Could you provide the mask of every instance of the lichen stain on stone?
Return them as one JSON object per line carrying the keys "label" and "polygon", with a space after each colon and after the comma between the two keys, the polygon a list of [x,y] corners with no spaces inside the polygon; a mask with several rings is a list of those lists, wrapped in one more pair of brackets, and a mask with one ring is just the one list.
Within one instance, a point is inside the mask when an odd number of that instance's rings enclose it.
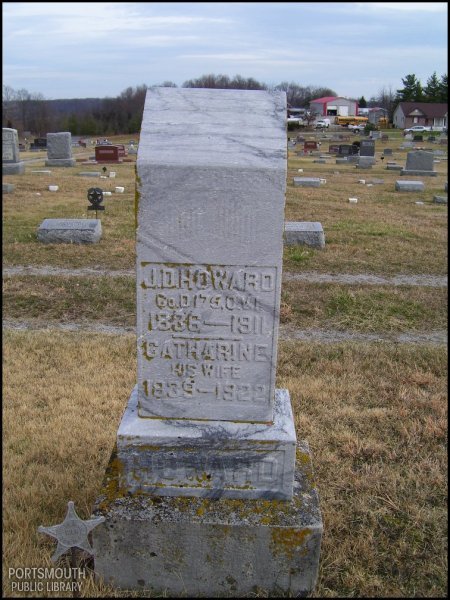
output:
{"label": "lichen stain on stone", "polygon": [[271,532],[272,543],[274,554],[281,551],[290,561],[293,557],[294,553],[298,552],[301,546],[305,543],[307,538],[312,534],[311,529],[307,528],[300,530],[287,527],[285,528],[274,528]]}
{"label": "lichen stain on stone", "polygon": [[312,465],[311,457],[308,452],[304,452],[298,449],[297,448],[296,456],[296,460],[300,463],[302,467],[301,469],[304,476],[306,480],[311,487],[311,488],[315,488],[316,484],[313,470]]}
{"label": "lichen stain on stone", "polygon": [[109,505],[116,499],[125,497],[127,494],[126,490],[120,486],[120,478],[124,471],[124,466],[121,460],[117,456],[116,451],[114,451],[111,458],[105,473],[105,479],[102,492],[103,491],[106,498],[99,505],[99,509],[103,511],[107,510]]}

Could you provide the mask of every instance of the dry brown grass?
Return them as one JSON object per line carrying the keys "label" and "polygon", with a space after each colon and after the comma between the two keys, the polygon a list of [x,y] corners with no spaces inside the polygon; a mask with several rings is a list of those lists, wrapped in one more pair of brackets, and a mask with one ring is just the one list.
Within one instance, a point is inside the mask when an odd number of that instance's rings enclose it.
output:
{"label": "dry brown grass", "polygon": [[[319,581],[313,597],[446,597],[447,458],[446,453],[446,348],[380,344],[338,344],[324,347],[319,344],[285,343],[280,345],[277,386],[290,390],[298,437],[307,440],[311,446],[324,523],[324,532]],[[135,379],[135,337],[43,332],[6,332],[4,347],[3,477],[4,481],[4,568],[23,566],[48,566],[55,546],[52,539],[37,533],[37,526],[62,522],[69,498],[73,500],[81,518],[88,518],[113,446],[119,421]],[[129,597],[136,594],[103,588],[90,579],[83,581],[83,597]],[[12,597],[7,575],[4,576],[4,594]]]}
{"label": "dry brown grass", "polygon": [[[280,343],[277,386],[290,390],[298,437],[311,445],[324,523],[324,535],[318,585],[313,597],[447,597],[447,473],[446,347],[373,343],[326,344]],[[136,379],[135,337],[47,331],[4,332],[3,543],[4,595],[13,597],[7,575],[8,567],[50,566],[55,541],[37,533],[37,526],[62,522],[70,498],[81,518],[88,518],[113,446],[120,417]],[[322,252],[303,248],[285,249],[284,270],[389,274],[447,273],[447,207],[431,204],[433,194],[443,194],[447,163],[437,164],[438,178],[424,178],[427,192],[417,195],[395,193],[394,184],[399,175],[377,166],[368,172],[350,166],[313,164],[311,157],[298,158],[290,151],[286,220],[321,221],[328,243]],[[72,169],[52,169],[52,176],[30,174],[31,170],[44,168],[45,153],[42,162],[27,166],[25,175],[4,178],[17,186],[15,193],[3,196],[4,264],[134,269],[134,163],[108,167],[118,173],[114,180],[82,179],[77,172],[97,168],[78,165]],[[351,286],[289,282],[283,285],[282,320],[303,328],[320,326],[363,331],[421,331],[446,327],[447,290],[411,287]],[[135,325],[135,283],[133,278],[24,276],[4,278],[5,317],[52,323],[101,319],[120,325]],[[105,198],[102,242],[94,246],[44,245],[36,242],[36,228],[45,217],[88,217],[86,192],[89,187],[111,188],[123,184],[126,193]],[[103,588],[90,575],[81,588],[83,597],[138,597],[146,594]],[[320,190],[292,188],[291,179],[303,167],[305,176],[324,176],[328,183]],[[366,188],[357,179],[385,178],[385,184]],[[400,137],[386,144],[396,150],[394,157],[403,163],[407,153],[398,153]],[[57,194],[47,191],[49,183],[61,186]],[[348,196],[358,196],[358,205],[348,205]],[[122,143],[136,136],[122,136],[113,140]],[[426,201],[422,207],[413,203],[418,199]],[[384,144],[377,144],[377,158]]]}
{"label": "dry brown grass", "polygon": [[[298,156],[289,150],[285,219],[291,221],[320,221],[325,231],[326,245],[324,250],[285,249],[284,267],[288,270],[314,270],[331,273],[346,272],[367,272],[380,274],[415,273],[443,274],[447,272],[447,206],[432,204],[433,195],[444,195],[444,185],[448,178],[446,160],[436,164],[437,177],[423,177],[426,192],[418,194],[395,192],[395,181],[401,177],[397,171],[387,171],[380,159],[383,148],[387,145],[395,150],[393,159],[405,164],[406,151],[400,151],[401,138],[397,135],[387,143],[376,142],[377,164],[370,170],[357,170],[354,165],[336,165],[333,156],[326,165],[313,163],[314,157]],[[82,170],[102,170],[99,166],[86,167],[80,164],[72,168],[52,169],[52,175],[31,174],[31,170],[44,169],[45,155],[32,154],[40,162],[26,165],[25,175],[6,176],[5,181],[16,184],[16,191],[3,197],[3,252],[5,264],[62,265],[69,267],[95,267],[129,269],[134,267],[134,212],[135,162],[107,167],[117,172],[116,179],[89,179],[77,175]],[[86,196],[88,187],[100,187],[112,191],[116,185],[123,185],[126,193],[105,198],[106,211],[101,215],[103,234],[101,242],[93,246],[47,245],[36,242],[36,230],[44,218],[80,218],[94,215],[86,211],[88,204]],[[319,188],[293,188],[292,179],[303,168],[302,176],[324,177],[327,181],[326,185]],[[382,178],[386,183],[370,187],[359,184],[358,179]],[[60,185],[60,190],[56,193],[48,191],[48,184]],[[360,198],[357,206],[347,203],[351,195]],[[128,141],[128,136],[118,136],[111,140],[120,143]],[[445,146],[427,144],[428,148],[441,149]],[[328,142],[323,141],[321,149],[328,150]],[[416,199],[426,203],[421,206],[415,204]]]}

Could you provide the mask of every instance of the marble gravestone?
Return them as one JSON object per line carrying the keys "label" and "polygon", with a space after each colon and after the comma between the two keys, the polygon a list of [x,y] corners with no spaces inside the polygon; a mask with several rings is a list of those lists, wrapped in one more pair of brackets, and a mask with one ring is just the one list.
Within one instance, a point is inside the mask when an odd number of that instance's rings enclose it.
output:
{"label": "marble gravestone", "polygon": [[3,175],[23,174],[25,170],[25,165],[23,161],[20,161],[19,150],[18,134],[17,130],[9,128],[2,128],[2,171]]}
{"label": "marble gravestone", "polygon": [[275,388],[283,242],[287,150],[285,122],[286,97],[284,92],[175,88],[150,88],[147,92],[137,160],[137,380],[119,426],[116,445],[93,513],[106,516],[106,522],[93,533],[97,573],[107,582],[120,587],[139,588],[170,595],[209,596],[251,593],[256,587],[296,595],[310,592],[316,583],[322,530],[318,496],[313,482],[309,449],[304,442],[297,442],[288,390]]}
{"label": "marble gravestone", "polygon": [[47,133],[47,154],[48,158],[45,162],[45,166],[60,167],[70,167],[75,166],[76,161],[72,156],[71,132],[59,132],[57,133]]}
{"label": "marble gravestone", "polygon": [[434,155],[432,151],[419,150],[408,152],[405,167],[400,174],[402,176],[413,176],[417,175],[422,176],[437,176],[437,172],[434,169]]}

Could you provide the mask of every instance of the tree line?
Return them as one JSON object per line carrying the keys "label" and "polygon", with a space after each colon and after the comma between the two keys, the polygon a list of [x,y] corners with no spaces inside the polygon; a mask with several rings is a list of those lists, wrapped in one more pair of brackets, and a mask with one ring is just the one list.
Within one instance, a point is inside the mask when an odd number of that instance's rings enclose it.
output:
{"label": "tree line", "polygon": [[[135,87],[128,87],[115,98],[60,100],[48,100],[40,93],[31,93],[25,89],[15,90],[9,86],[3,84],[2,113],[2,126],[16,129],[21,132],[28,131],[39,137],[44,136],[49,132],[69,131],[74,135],[94,136],[99,135],[132,134],[140,131],[146,93],[148,86],[143,84]],[[197,79],[189,79],[181,85],[185,88],[207,88],[286,91],[288,107],[299,108],[308,108],[310,101],[316,98],[328,96],[337,96],[335,91],[325,86],[303,86],[298,83],[285,81],[271,86],[251,78],[247,78],[237,75],[231,78],[226,75],[206,74]],[[428,79],[424,87],[413,73],[402,79],[403,88],[394,92],[391,87],[382,87],[377,95],[367,100],[362,96],[358,101],[361,107],[380,107],[386,109],[391,120],[396,105],[402,101],[439,102],[447,103],[448,93],[447,74],[439,78],[435,71]],[[159,87],[178,87],[174,82],[164,81]]]}

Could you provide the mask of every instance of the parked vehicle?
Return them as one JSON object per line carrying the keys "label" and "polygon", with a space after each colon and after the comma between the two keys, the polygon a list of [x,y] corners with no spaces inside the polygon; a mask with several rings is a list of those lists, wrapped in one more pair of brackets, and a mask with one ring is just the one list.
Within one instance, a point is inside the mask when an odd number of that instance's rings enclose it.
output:
{"label": "parked vehicle", "polygon": [[408,128],[404,129],[404,133],[417,133],[428,132],[432,131],[432,127],[426,126],[417,125],[410,128]]}
{"label": "parked vehicle", "polygon": [[315,128],[317,129],[324,128],[328,128],[330,125],[330,119],[319,119],[315,124]]}
{"label": "parked vehicle", "polygon": [[353,131],[355,133],[359,133],[363,131],[364,131],[365,127],[366,124],[364,123],[359,123],[361,124],[353,125],[350,124],[347,126],[349,130]]}

